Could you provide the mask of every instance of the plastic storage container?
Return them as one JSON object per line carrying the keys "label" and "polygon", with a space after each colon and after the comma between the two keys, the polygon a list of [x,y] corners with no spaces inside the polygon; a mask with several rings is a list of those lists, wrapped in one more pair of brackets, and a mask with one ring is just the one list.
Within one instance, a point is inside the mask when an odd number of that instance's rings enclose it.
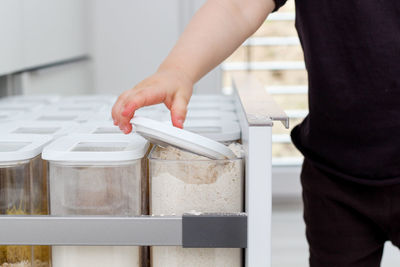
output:
{"label": "plastic storage container", "polygon": [[[51,137],[40,135],[0,135],[0,214],[5,215],[45,215],[49,213],[48,204],[48,196],[46,170],[45,162],[42,161],[40,155],[44,146],[51,140]],[[0,246],[0,266],[4,267],[6,266],[31,267],[29,266],[41,267],[50,266],[50,247],[46,246]]]}
{"label": "plastic storage container", "polygon": [[[147,185],[144,179],[146,165],[144,158],[148,149],[148,141],[137,135],[72,135],[58,139],[47,147],[43,153],[43,158],[49,161],[50,201],[51,215],[96,215],[119,216],[132,216],[147,214],[147,203],[146,199]],[[126,267],[132,267],[141,266],[141,248],[132,246],[124,247],[104,246],[100,247],[90,246],[86,247],[76,246],[54,246],[53,251],[53,267],[86,267],[90,266],[103,267],[113,266]]]}
{"label": "plastic storage container", "polygon": [[[176,128],[170,125],[145,118],[136,117],[132,121],[137,133],[142,135],[154,143],[163,146],[155,146],[149,156],[150,180],[150,213],[156,215],[180,215],[184,213],[193,211],[200,212],[243,212],[244,195],[244,165],[241,156],[241,146],[237,144],[231,144],[229,148],[222,144],[188,131]],[[240,267],[242,263],[241,249],[221,249],[217,248],[197,249],[192,249],[177,247],[152,247],[151,259],[153,267],[174,267],[178,266],[217,267],[225,266],[230,267]]]}
{"label": "plastic storage container", "polygon": [[[221,160],[214,160],[203,157],[171,147],[163,148],[156,146],[149,156],[150,178],[150,210],[153,215],[181,215],[188,212],[243,212],[244,177],[243,164],[242,158]],[[170,247],[152,247],[152,267],[161,267],[191,266],[202,267],[242,267],[242,256],[241,249],[229,248],[192,248]]]}

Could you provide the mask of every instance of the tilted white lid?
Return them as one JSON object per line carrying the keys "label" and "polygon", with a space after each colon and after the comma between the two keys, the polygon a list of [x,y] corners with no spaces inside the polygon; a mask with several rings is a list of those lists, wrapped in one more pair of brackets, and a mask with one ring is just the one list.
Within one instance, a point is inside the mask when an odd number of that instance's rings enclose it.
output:
{"label": "tilted white lid", "polygon": [[42,153],[43,147],[49,143],[52,139],[52,137],[47,135],[38,135],[16,134],[0,134],[0,163],[7,162],[11,162],[29,160],[37,156]]}
{"label": "tilted white lid", "polygon": [[112,121],[108,121],[93,121],[82,124],[74,131],[74,133],[85,134],[123,134],[123,133],[119,128],[119,127],[114,125]]}
{"label": "tilted white lid", "polygon": [[42,158],[49,161],[55,161],[79,163],[84,163],[119,162],[140,159],[144,157],[148,149],[149,144],[147,140],[137,134],[127,135],[112,134],[108,135],[78,134],[72,134],[58,139],[46,147],[43,151]]}
{"label": "tilted white lid", "polygon": [[235,154],[226,146],[213,140],[197,134],[171,126],[172,125],[142,117],[134,117],[131,122],[135,126],[136,132],[152,142],[159,145],[164,146],[170,145],[207,157],[213,159],[232,159],[236,158]]}
{"label": "tilted white lid", "polygon": [[239,123],[235,121],[213,120],[187,120],[184,124],[184,129],[217,141],[222,142],[236,141],[240,139],[241,135],[241,132]]}
{"label": "tilted white lid", "polygon": [[236,109],[235,104],[227,102],[219,102],[209,101],[207,102],[189,102],[188,106],[188,110],[206,110],[210,109],[224,111],[230,111],[234,112]]}
{"label": "tilted white lid", "polygon": [[219,120],[217,121],[224,120],[230,120],[237,121],[238,119],[237,114],[234,112],[227,111],[213,110],[188,110],[186,118],[188,120]]}
{"label": "tilted white lid", "polygon": [[44,121],[19,120],[7,123],[1,125],[0,132],[4,133],[17,134],[31,134],[50,135],[55,138],[65,135],[72,132],[77,126],[79,124],[75,122],[53,121]]}

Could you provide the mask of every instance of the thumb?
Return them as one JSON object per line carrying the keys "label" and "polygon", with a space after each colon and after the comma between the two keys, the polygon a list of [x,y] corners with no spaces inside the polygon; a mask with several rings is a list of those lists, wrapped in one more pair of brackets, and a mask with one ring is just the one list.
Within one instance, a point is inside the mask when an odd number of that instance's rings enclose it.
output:
{"label": "thumb", "polygon": [[171,117],[172,123],[175,127],[182,128],[183,128],[183,124],[185,120],[187,111],[188,100],[182,96],[176,95],[171,106]]}

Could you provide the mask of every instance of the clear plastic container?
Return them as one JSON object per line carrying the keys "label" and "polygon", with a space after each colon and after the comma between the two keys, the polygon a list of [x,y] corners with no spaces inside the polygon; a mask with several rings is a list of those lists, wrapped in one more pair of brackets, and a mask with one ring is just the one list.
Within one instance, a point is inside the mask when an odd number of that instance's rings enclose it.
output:
{"label": "clear plastic container", "polygon": [[[134,216],[147,214],[148,210],[146,198],[147,186],[145,179],[146,167],[144,158],[148,149],[148,141],[137,135],[113,135],[72,135],[58,139],[46,148],[43,153],[43,158],[49,161],[49,170],[51,215],[96,215],[119,216]],[[141,266],[142,252],[140,248],[132,246],[124,247],[104,246],[100,247],[90,246],[83,247],[75,246],[53,246],[53,267],[86,267],[90,266],[103,267],[109,266],[130,267]]]}
{"label": "clear plastic container", "polygon": [[[28,135],[0,135],[0,215],[45,215],[49,214],[48,195],[48,185],[46,172],[47,168],[46,163],[41,159],[40,155],[43,148],[52,138],[48,136]],[[19,266],[23,267],[27,266],[43,267],[50,266],[51,258],[51,248],[48,246],[0,246],[0,266]]]}
{"label": "clear plastic container", "polygon": [[[225,212],[234,213],[243,211],[244,193],[244,167],[242,158],[230,160],[213,160],[172,147],[163,148],[156,145],[149,156],[150,192],[150,213],[156,215],[181,215],[187,212]],[[242,250],[233,248],[201,248],[161,247],[152,247],[151,259],[153,267],[168,267],[185,266],[208,267],[242,267]],[[231,145],[236,151],[240,145]]]}

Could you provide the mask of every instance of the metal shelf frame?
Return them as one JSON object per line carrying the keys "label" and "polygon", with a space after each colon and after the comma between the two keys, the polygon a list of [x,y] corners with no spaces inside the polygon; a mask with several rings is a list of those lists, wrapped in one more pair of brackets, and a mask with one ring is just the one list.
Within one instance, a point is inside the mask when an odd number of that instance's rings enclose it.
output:
{"label": "metal shelf frame", "polygon": [[272,167],[271,162],[272,128],[274,119],[280,121],[288,128],[288,118],[268,94],[262,84],[249,74],[234,75],[233,84],[238,114],[242,132],[242,141],[245,152],[246,169],[245,200],[245,212],[237,214],[185,214],[181,217],[177,216],[104,217],[100,216],[59,217],[55,216],[0,216],[0,244],[9,245],[109,245],[124,246],[128,245],[149,246],[156,245],[161,246],[206,247],[233,247],[245,249],[245,267],[262,266],[270,267],[271,259],[271,212],[272,208],[271,179]]}

